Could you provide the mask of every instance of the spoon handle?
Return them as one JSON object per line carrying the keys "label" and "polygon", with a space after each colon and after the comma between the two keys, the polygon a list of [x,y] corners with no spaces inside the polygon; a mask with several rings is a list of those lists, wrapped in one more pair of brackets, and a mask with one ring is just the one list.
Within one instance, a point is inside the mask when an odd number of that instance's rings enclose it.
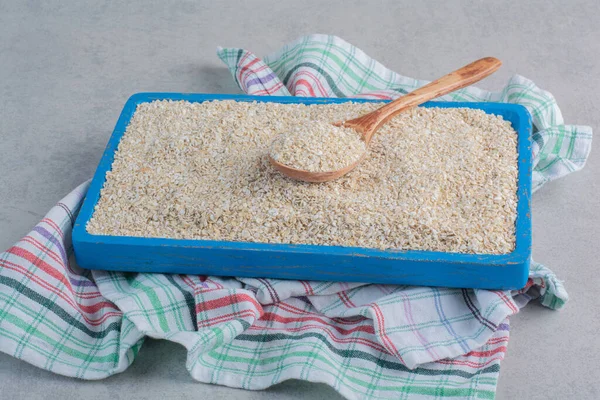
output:
{"label": "spoon handle", "polygon": [[368,144],[375,132],[387,121],[400,112],[435,98],[468,86],[488,76],[497,70],[501,65],[501,61],[492,57],[486,57],[471,63],[399,98],[370,113],[356,119],[345,121],[342,125],[356,129],[363,134],[365,140]]}

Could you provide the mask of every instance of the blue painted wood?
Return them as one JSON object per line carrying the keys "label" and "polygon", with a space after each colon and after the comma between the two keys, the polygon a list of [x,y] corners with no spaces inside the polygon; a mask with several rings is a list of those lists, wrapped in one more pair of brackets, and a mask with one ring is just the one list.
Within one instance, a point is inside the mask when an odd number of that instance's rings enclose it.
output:
{"label": "blue painted wood", "polygon": [[531,117],[523,106],[513,104],[465,102],[429,102],[424,107],[464,107],[481,109],[488,113],[499,115],[511,122],[518,134],[518,198],[516,228],[516,248],[512,253],[501,255],[466,254],[420,251],[381,250],[355,247],[275,244],[200,240],[188,240],[90,235],[85,229],[97,203],[107,173],[110,169],[120,140],[138,104],[163,99],[196,101],[225,100],[312,104],[379,101],[332,98],[269,97],[238,95],[155,93],[140,93],[131,96],[125,105],[94,176],[74,227],[72,238],[78,264],[84,268],[138,272],[184,273],[227,276],[264,277],[287,279],[326,280],[495,289],[517,289],[523,287],[527,280],[531,251],[531,220],[530,207],[531,185]]}

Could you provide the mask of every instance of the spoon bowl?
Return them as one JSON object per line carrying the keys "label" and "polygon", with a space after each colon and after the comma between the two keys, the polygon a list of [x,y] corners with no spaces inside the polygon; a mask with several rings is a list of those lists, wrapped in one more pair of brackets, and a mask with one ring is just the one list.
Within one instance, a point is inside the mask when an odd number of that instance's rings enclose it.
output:
{"label": "spoon bowl", "polygon": [[376,110],[358,118],[332,124],[334,126],[352,128],[360,135],[367,145],[367,151],[355,162],[343,168],[334,171],[316,172],[298,169],[278,162],[269,155],[269,161],[279,172],[293,179],[302,181],[319,183],[337,179],[355,169],[365,157],[372,137],[377,131],[382,126],[393,117],[399,113],[433,99],[470,85],[481,80],[496,71],[501,65],[501,61],[492,57],[486,57],[471,63],[399,98],[381,107]]}
{"label": "spoon bowl", "polygon": [[269,155],[269,160],[271,164],[277,171],[290,178],[300,181],[315,183],[320,183],[335,180],[348,173],[358,166],[362,160],[366,157],[366,151],[357,161],[341,169],[332,171],[318,172],[312,172],[294,168],[278,162]]}

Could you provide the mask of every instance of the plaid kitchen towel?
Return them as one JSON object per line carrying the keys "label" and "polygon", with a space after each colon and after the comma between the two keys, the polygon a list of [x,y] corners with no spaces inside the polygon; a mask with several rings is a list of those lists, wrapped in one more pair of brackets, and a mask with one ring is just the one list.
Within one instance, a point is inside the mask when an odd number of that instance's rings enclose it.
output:
{"label": "plaid kitchen towel", "polygon": [[[188,348],[186,366],[195,380],[248,389],[262,389],[288,379],[300,379],[328,384],[347,398],[493,398],[508,339],[508,318],[534,298],[549,308],[562,308],[568,297],[560,281],[546,267],[532,262],[529,281],[524,289],[515,292],[264,279],[241,279],[179,275],[123,273],[83,270],[74,263],[70,234],[88,184],[84,183],[58,203],[30,233],[0,256],[0,350],[35,365],[60,374],[86,379],[100,379],[125,370],[134,360],[146,336],[174,341]],[[218,56],[227,64],[242,90],[250,94],[273,95],[363,97],[387,99],[396,97],[426,83],[394,73],[343,40],[332,36],[312,35],[297,40],[276,53],[261,59],[242,49],[218,49]],[[583,167],[591,145],[590,127],[565,125],[554,98],[525,78],[516,76],[499,93],[468,88],[447,96],[442,100],[515,102],[526,106],[532,114],[535,127],[534,188]]]}

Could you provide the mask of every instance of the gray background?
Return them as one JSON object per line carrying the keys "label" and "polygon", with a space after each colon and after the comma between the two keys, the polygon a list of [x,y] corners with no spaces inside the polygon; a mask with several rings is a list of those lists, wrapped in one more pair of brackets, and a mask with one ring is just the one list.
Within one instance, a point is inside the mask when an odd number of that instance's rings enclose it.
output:
{"label": "gray background", "polygon": [[[513,73],[525,75],[556,96],[567,123],[599,126],[600,1],[591,0],[565,2],[540,0],[519,4],[473,1],[414,2],[396,1],[369,2],[265,1],[180,2],[130,0],[118,7],[103,1],[78,1],[66,6],[50,2],[0,0],[0,248],[5,249],[27,232],[57,200],[92,175],[125,100],[133,93],[143,91],[239,93],[229,74],[215,55],[216,45],[248,48],[260,56],[277,49],[284,43],[307,33],[334,33],[361,48],[388,67],[407,76],[432,79],[477,58],[493,54],[505,62],[503,68],[479,86],[497,90]],[[498,399],[600,398],[598,361],[600,356],[597,280],[600,182],[598,154],[594,149],[585,170],[548,185],[534,196],[534,259],[550,266],[564,281],[572,299],[565,310],[556,313],[532,304],[511,320],[512,328],[507,358],[503,361],[498,391]],[[149,340],[132,366],[124,374],[93,383],[57,376],[0,353],[0,398],[159,398],[336,399],[340,397],[327,386],[290,380],[264,392],[247,392],[193,382],[184,367],[185,351],[176,345]]]}

